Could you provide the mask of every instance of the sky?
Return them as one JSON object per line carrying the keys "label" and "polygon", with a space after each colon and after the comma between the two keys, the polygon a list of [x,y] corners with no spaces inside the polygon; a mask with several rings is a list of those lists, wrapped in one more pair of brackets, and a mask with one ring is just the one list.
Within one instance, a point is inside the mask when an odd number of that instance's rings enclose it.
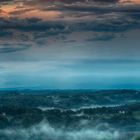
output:
{"label": "sky", "polygon": [[140,89],[140,0],[0,0],[0,89],[7,89],[11,88],[18,89],[78,89]]}

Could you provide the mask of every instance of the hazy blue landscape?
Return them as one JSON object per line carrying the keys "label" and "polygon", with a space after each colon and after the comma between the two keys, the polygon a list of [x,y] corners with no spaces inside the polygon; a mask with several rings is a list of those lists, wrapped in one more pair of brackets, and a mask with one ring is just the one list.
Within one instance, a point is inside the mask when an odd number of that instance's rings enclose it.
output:
{"label": "hazy blue landscape", "polygon": [[91,90],[15,90],[9,91],[0,91],[0,139],[3,140],[62,140],[60,139],[67,140],[139,140],[140,132],[140,91],[132,90],[103,90],[99,91]]}
{"label": "hazy blue landscape", "polygon": [[140,140],[140,0],[0,0],[0,140]]}

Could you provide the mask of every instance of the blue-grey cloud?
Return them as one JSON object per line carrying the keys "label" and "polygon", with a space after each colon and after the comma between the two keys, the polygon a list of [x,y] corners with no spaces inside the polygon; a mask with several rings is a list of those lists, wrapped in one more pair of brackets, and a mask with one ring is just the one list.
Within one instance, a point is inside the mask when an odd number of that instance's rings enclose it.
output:
{"label": "blue-grey cloud", "polygon": [[[0,23],[0,31],[1,29],[0,36],[0,40],[4,40],[3,39],[7,40],[7,44],[9,41],[10,43],[12,38],[16,40],[17,43],[22,42],[20,41],[32,42],[38,46],[45,46],[49,37],[53,36],[57,36],[56,37],[57,40],[58,36],[62,36],[66,38],[67,35],[72,33],[75,32],[97,32],[101,34],[95,37],[90,36],[87,40],[88,41],[108,41],[115,38],[116,37],[115,33],[121,33],[127,31],[136,29],[140,29],[140,24],[139,15],[132,14],[125,17],[125,15],[119,16],[116,18],[110,18],[108,14],[100,18],[97,18],[93,20],[80,20],[76,22],[72,21],[44,21],[40,19],[36,18],[24,19],[14,18],[4,19],[6,18],[1,18]],[[9,48],[3,49],[1,49],[1,52],[6,52],[17,51],[17,49],[13,49],[13,47]],[[63,38],[59,38],[59,39],[64,40]],[[21,49],[19,46],[19,50],[23,50]],[[18,32],[18,37],[17,35]]]}
{"label": "blue-grey cloud", "polygon": [[93,37],[86,39],[86,41],[107,41],[111,40],[115,38],[115,35],[113,34],[101,34],[97,35]]}
{"label": "blue-grey cloud", "polygon": [[[28,19],[23,19],[13,18],[7,19],[1,18],[0,23],[0,30],[13,30],[23,32],[43,32],[47,35],[57,35],[60,33],[64,34],[69,33],[76,31],[88,31],[107,32],[121,32],[127,30],[140,28],[140,24],[139,26],[140,20],[138,19],[139,15],[132,15],[129,17],[121,16],[114,19],[115,18],[110,18],[109,16],[105,15],[105,17],[101,17],[102,19],[103,20],[97,19],[99,18],[93,20],[83,21],[81,20],[76,22],[70,21],[71,22],[63,21],[43,21],[39,19],[34,18]],[[131,21],[130,19],[131,17]],[[109,20],[106,20],[107,19]]]}
{"label": "blue-grey cloud", "polygon": [[23,50],[27,49],[31,46],[29,45],[19,43],[17,44],[12,44],[7,43],[3,44],[0,44],[0,53],[9,53]]}
{"label": "blue-grey cloud", "polygon": [[5,37],[14,35],[13,34],[13,32],[9,31],[1,30],[0,33],[0,37]]}
{"label": "blue-grey cloud", "polygon": [[[39,46],[44,46],[48,43],[49,37],[54,37],[55,39],[62,40],[66,43],[68,43],[66,39],[67,35],[71,34],[75,32],[90,32],[94,33],[97,32],[101,35],[95,36],[95,37],[91,35],[86,41],[108,41],[113,39],[118,36],[116,34],[136,29],[140,29],[140,20],[139,16],[140,10],[140,5],[133,4],[132,6],[128,5],[118,5],[119,1],[117,0],[108,0],[110,1],[102,0],[69,0],[57,0],[53,1],[47,0],[38,0],[32,1],[34,0],[26,1],[28,0],[23,1],[21,0],[22,4],[22,9],[11,12],[12,16],[8,18],[2,17],[0,19],[0,45],[5,39],[8,43],[12,42],[12,38],[17,43],[26,41],[27,43],[31,42],[35,45]],[[36,5],[38,10],[45,12],[56,10],[62,12],[62,15],[58,19],[48,20],[42,20],[39,16],[36,18],[26,18],[14,17],[14,15],[21,14],[24,12],[27,12],[36,8]],[[12,51],[9,49],[15,50],[12,48],[6,48],[8,52]],[[44,5],[49,2],[49,7]],[[18,1],[13,0],[9,0],[17,3]],[[1,52],[4,52],[3,47]],[[59,37],[63,35],[63,38]],[[70,20],[65,20],[68,18]],[[71,38],[67,40],[72,40]],[[0,1],[3,2],[5,1]],[[32,6],[30,7],[27,6]]]}

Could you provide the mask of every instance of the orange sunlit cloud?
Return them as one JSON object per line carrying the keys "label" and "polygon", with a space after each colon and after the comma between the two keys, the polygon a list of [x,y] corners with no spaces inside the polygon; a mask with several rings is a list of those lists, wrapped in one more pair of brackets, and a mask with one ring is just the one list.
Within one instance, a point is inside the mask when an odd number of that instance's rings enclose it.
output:
{"label": "orange sunlit cloud", "polygon": [[136,4],[140,4],[140,0],[120,0],[120,3],[131,3]]}
{"label": "orange sunlit cloud", "polygon": [[0,7],[1,11],[0,16],[2,16],[9,17],[10,16],[9,13],[13,11],[15,11],[13,10],[17,7],[14,5],[5,5]]}
{"label": "orange sunlit cloud", "polygon": [[[49,8],[50,5],[34,4],[36,5],[32,4],[27,4],[19,2],[15,2],[17,3],[9,3],[1,6],[0,9],[0,17],[4,17],[7,18],[12,17],[27,18],[31,18],[33,17],[38,18],[38,17],[43,20],[51,20],[56,19],[62,17],[62,15],[65,13],[58,10],[55,11],[50,9],[55,5],[53,5],[52,3],[51,8]],[[140,0],[120,0],[120,5],[131,4],[140,4]],[[44,8],[47,8],[51,10],[43,10]],[[80,3],[80,7],[82,4],[83,3]],[[69,19],[72,17],[68,17]],[[64,18],[67,19],[67,17]],[[83,5],[84,7],[84,2]],[[53,8],[55,9],[55,7]]]}
{"label": "orange sunlit cloud", "polygon": [[7,5],[1,6],[0,11],[0,16],[3,17],[16,17],[25,18],[38,17],[44,20],[53,20],[53,19],[58,17],[61,16],[62,13],[58,11],[44,11],[39,9],[41,8],[30,6],[27,7],[27,5],[25,9],[24,6],[20,8],[16,8],[20,6],[16,4],[10,4],[12,5]]}
{"label": "orange sunlit cloud", "polygon": [[130,0],[131,2],[140,4],[140,0]]}
{"label": "orange sunlit cloud", "polygon": [[58,11],[52,11],[42,10],[40,6],[34,6],[34,5],[32,6],[22,5],[22,7],[20,3],[14,3],[16,4],[10,3],[12,4],[2,5],[0,8],[0,17],[4,17],[6,18],[13,17],[28,18],[34,17],[38,17],[44,20],[52,20],[60,16],[61,16],[62,13]]}
{"label": "orange sunlit cloud", "polygon": [[61,12],[55,11],[47,11],[43,12],[45,11],[41,11],[37,9],[35,10],[33,10],[24,14],[21,14],[21,17],[24,18],[37,17],[41,18],[43,20],[50,20],[51,19],[52,20],[60,16],[61,16]]}

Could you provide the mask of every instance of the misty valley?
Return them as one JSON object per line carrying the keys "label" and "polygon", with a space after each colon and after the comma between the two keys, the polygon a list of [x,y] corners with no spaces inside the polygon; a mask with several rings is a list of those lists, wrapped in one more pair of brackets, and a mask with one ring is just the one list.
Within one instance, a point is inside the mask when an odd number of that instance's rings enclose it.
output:
{"label": "misty valley", "polygon": [[8,91],[2,90],[4,91],[0,91],[0,140],[63,140],[127,140],[139,140],[140,138],[140,91],[130,90],[103,90],[99,91],[89,90],[6,90]]}

